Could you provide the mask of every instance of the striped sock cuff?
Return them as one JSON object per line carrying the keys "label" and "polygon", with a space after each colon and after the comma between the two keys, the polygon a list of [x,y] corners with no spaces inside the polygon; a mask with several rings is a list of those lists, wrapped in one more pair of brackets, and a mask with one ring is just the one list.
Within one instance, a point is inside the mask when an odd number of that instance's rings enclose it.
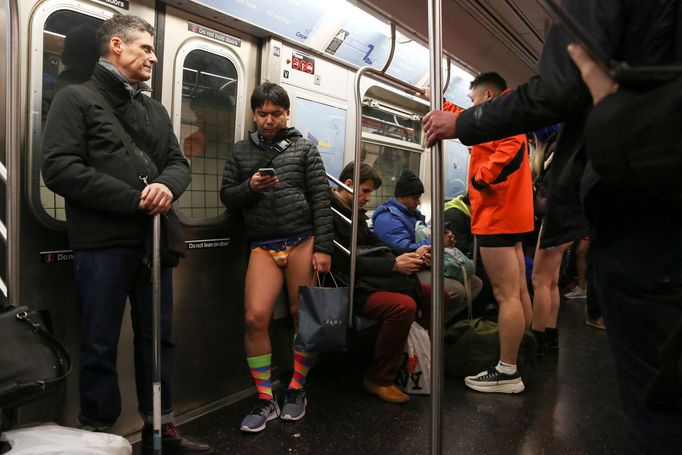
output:
{"label": "striped sock cuff", "polygon": [[250,368],[250,372],[253,378],[258,391],[258,397],[261,399],[266,399],[268,400],[273,399],[271,375],[271,353],[256,357],[248,357],[247,362]]}
{"label": "striped sock cuff", "polygon": [[288,388],[291,389],[299,389],[304,387],[309,370],[313,363],[314,359],[314,354],[296,350],[294,350],[294,370],[292,378]]}

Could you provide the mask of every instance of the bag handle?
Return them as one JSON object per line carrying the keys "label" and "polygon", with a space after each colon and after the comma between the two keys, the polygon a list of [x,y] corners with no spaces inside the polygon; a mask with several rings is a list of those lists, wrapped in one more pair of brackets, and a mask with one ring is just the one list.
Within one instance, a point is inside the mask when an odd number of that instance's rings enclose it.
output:
{"label": "bag handle", "polygon": [[324,276],[328,275],[331,276],[335,288],[339,287],[337,282],[333,274],[330,272],[323,273],[323,277],[321,281],[320,278],[320,273],[316,271],[315,273],[318,285],[318,287],[323,287],[324,283]]}
{"label": "bag handle", "polygon": [[470,279],[467,273],[466,268],[464,264],[459,264],[460,269],[462,270],[463,278],[463,282],[464,286],[467,305],[467,314],[469,320],[473,319],[472,298],[471,292]]}
{"label": "bag handle", "polygon": [[25,310],[17,311],[16,318],[19,320],[31,326],[33,332],[40,336],[57,352],[60,363],[65,370],[61,375],[53,379],[45,381],[38,381],[33,383],[19,384],[19,388],[27,388],[37,386],[44,390],[47,386],[61,381],[67,377],[72,370],[72,363],[71,358],[68,352],[60,342],[48,331],[39,323],[32,320],[29,312]]}

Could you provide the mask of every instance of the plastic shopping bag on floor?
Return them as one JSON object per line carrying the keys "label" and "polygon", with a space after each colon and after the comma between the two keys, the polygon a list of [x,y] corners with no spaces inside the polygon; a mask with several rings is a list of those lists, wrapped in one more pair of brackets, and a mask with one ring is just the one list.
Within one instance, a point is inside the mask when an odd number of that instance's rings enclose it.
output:
{"label": "plastic shopping bag on floor", "polygon": [[54,424],[46,424],[38,426],[3,432],[3,439],[9,442],[13,449],[8,454],[15,455],[132,455],[132,448],[130,444],[125,438],[113,434],[89,432],[73,428],[64,427]]}
{"label": "plastic shopping bag on floor", "polygon": [[428,332],[416,322],[413,322],[411,326],[407,341],[403,355],[403,360],[398,373],[397,384],[404,391],[409,394],[430,394],[431,346]]}

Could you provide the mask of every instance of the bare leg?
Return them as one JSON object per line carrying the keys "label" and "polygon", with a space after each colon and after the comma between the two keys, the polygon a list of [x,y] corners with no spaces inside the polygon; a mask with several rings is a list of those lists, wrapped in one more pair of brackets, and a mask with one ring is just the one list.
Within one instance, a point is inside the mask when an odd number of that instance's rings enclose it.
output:
{"label": "bare leg", "polygon": [[500,361],[516,366],[518,351],[523,336],[525,323],[524,309],[521,300],[520,281],[519,274],[524,273],[520,268],[517,253],[522,243],[518,242],[514,247],[504,247],[498,248],[480,247],[481,257],[492,286],[495,297],[499,305],[499,315]]}
{"label": "bare leg", "polygon": [[314,278],[314,272],[312,262],[314,240],[312,238],[298,245],[290,252],[285,270],[285,277],[287,288],[291,315],[293,319],[296,332],[298,327],[299,290],[299,286],[312,286]]}
{"label": "bare leg", "polygon": [[516,254],[519,267],[519,282],[520,300],[523,308],[524,318],[524,329],[530,329],[533,313],[530,296],[528,290],[526,277],[525,258],[523,250],[522,243],[519,242],[515,244]]}
{"label": "bare leg", "polygon": [[571,243],[569,242],[553,248],[547,249],[536,249],[532,279],[534,291],[532,329],[538,331],[543,332],[551,320],[552,313],[556,307],[556,314],[558,314],[559,301],[560,297],[558,286],[558,281],[561,263],[565,251],[570,247]]}
{"label": "bare leg", "polygon": [[283,272],[269,255],[252,250],[250,257],[246,275],[245,294],[245,349],[248,357],[255,357],[271,353],[271,346],[268,332],[268,328],[276,300],[281,290],[283,282]]}
{"label": "bare leg", "polygon": [[561,262],[564,254],[572,244],[569,242],[554,248],[559,251],[557,253],[558,257],[556,259],[554,274],[552,277],[551,288],[551,305],[549,314],[546,323],[546,328],[557,328],[557,323],[561,296],[558,285],[560,272]]}

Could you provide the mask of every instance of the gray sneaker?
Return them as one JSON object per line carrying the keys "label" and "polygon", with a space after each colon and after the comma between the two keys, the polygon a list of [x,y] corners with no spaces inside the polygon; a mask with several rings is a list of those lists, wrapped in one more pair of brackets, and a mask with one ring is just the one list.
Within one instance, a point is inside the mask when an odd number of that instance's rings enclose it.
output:
{"label": "gray sneaker", "polygon": [[305,391],[302,387],[301,389],[291,389],[287,390],[282,410],[281,419],[289,421],[297,421],[304,417],[307,401]]}
{"label": "gray sneaker", "polygon": [[269,400],[259,399],[254,406],[248,415],[242,420],[240,428],[242,432],[261,432],[266,426],[267,421],[277,418],[280,414],[280,410],[277,402],[273,399]]}

